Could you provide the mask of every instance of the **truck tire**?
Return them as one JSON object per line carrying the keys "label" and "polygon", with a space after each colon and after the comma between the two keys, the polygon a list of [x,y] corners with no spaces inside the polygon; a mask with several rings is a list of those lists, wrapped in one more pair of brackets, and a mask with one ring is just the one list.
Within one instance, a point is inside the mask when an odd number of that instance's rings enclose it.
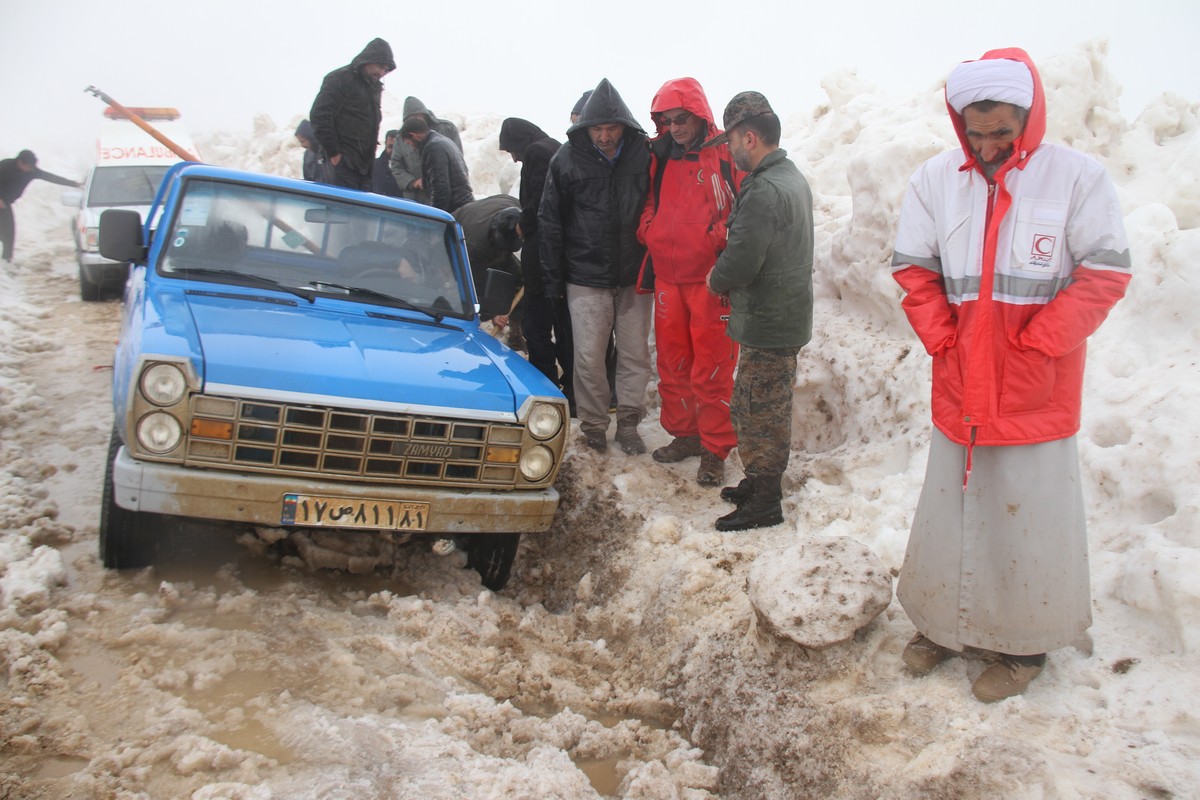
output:
{"label": "truck tire", "polygon": [[157,552],[156,538],[150,529],[161,515],[130,511],[122,508],[115,503],[113,483],[113,465],[121,444],[115,428],[111,435],[102,494],[99,534],[99,556],[104,567],[114,569],[141,568],[153,563]]}
{"label": "truck tire", "polygon": [[79,269],[80,297],[84,302],[95,302],[101,300],[102,292],[102,288],[99,282],[90,278],[85,268],[80,264]]}
{"label": "truck tire", "polygon": [[480,574],[482,584],[493,591],[500,591],[508,582],[521,537],[521,533],[498,533],[494,534],[476,534],[468,537],[468,567],[475,569]]}

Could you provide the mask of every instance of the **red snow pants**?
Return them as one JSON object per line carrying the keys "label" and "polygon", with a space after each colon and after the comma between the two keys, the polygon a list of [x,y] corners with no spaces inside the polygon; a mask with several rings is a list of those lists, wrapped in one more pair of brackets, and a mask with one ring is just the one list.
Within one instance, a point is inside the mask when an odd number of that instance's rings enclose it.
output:
{"label": "red snow pants", "polygon": [[739,347],[726,333],[728,307],[702,283],[670,284],[660,279],[656,281],[654,315],[655,336],[661,403],[660,422],[665,431],[676,437],[699,436],[705,449],[724,459],[737,443],[730,416],[730,402]]}

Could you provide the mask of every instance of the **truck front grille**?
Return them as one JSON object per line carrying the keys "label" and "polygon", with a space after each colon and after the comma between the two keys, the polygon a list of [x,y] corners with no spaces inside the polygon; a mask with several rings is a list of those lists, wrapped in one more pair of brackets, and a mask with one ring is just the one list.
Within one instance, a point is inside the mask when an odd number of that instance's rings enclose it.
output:
{"label": "truck front grille", "polygon": [[199,395],[192,398],[192,424],[187,446],[187,464],[259,472],[330,477],[373,482],[451,486],[514,486],[519,475],[511,453],[521,446],[524,430],[522,425],[400,415]]}

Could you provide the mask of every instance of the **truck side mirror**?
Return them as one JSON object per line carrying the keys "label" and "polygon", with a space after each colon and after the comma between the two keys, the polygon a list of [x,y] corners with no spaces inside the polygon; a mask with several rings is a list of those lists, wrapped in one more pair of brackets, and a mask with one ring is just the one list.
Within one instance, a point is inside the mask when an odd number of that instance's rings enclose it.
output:
{"label": "truck side mirror", "polygon": [[145,257],[145,248],[142,242],[142,222],[138,212],[126,209],[106,209],[100,216],[98,247],[101,255],[111,260],[119,262],[142,262]]}
{"label": "truck side mirror", "polygon": [[82,190],[77,189],[63,191],[61,194],[61,203],[65,206],[78,208],[82,205],[83,194]]}
{"label": "truck side mirror", "polygon": [[508,314],[511,309],[517,289],[517,281],[515,276],[508,272],[491,268],[487,268],[483,295],[479,298],[480,306],[480,317],[485,320],[490,319],[494,316]]}

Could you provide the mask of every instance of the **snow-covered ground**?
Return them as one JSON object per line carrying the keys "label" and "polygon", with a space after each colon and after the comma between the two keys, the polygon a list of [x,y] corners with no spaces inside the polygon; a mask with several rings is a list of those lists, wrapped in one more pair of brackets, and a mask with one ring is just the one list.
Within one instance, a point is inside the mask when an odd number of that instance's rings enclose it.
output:
{"label": "snow-covered ground", "polygon": [[[562,471],[563,507],[553,532],[524,541],[510,587],[493,595],[457,559],[404,549],[394,569],[366,575],[310,570],[251,536],[197,530],[174,561],[136,574],[105,573],[96,562],[96,522],[110,418],[107,371],[119,308],[78,302],[65,209],[57,187],[35,183],[17,205],[17,259],[0,281],[0,797],[43,798],[646,798],[1200,798],[1200,558],[1200,366],[1200,105],[1162,95],[1131,122],[1121,116],[1100,43],[1039,63],[1048,94],[1049,140],[1065,142],[1102,160],[1119,186],[1137,270],[1129,292],[1091,341],[1080,448],[1089,512],[1095,621],[1090,640],[1057,653],[1024,696],[983,706],[968,691],[982,662],[957,658],[922,679],[904,673],[899,655],[913,628],[895,602],[850,641],[811,651],[771,632],[753,609],[813,581],[814,552],[843,553],[867,585],[865,545],[892,575],[899,569],[924,470],[928,435],[928,361],[904,319],[887,266],[904,183],[921,161],[956,144],[939,92],[886,98],[845,71],[826,80],[827,105],[785,121],[784,146],[812,182],[817,203],[817,333],[800,357],[792,460],[785,481],[785,525],[762,531],[719,535],[711,522],[729,507],[694,481],[695,461],[674,465],[575,447]],[[196,136],[204,157],[215,163],[296,175],[301,156],[285,128],[262,116],[253,131]],[[496,149],[500,114],[460,120],[476,196],[515,189],[518,168]],[[641,427],[652,447],[668,441],[652,416]],[[396,103],[383,125],[398,128]],[[842,613],[832,601],[820,623]]]}

